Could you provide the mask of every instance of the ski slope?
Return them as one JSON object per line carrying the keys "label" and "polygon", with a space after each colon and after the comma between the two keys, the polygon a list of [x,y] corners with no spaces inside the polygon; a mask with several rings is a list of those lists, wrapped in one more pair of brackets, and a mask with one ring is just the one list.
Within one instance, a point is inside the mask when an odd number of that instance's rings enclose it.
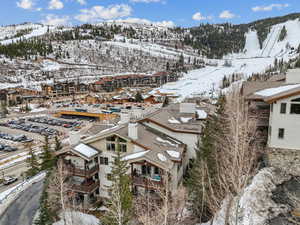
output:
{"label": "ski slope", "polygon": [[[223,58],[231,59],[232,67],[223,67],[225,60],[214,60],[219,63],[217,67],[210,66],[200,69],[191,71],[186,74],[179,80],[173,83],[168,83],[152,91],[151,94],[160,93],[164,93],[170,95],[178,96],[177,101],[181,101],[188,97],[192,97],[198,95],[209,95],[212,90],[217,91],[219,88],[224,75],[228,77],[234,73],[243,74],[245,79],[255,73],[264,73],[269,67],[273,65],[276,58],[287,61],[298,56],[296,50],[300,43],[300,21],[298,20],[288,21],[284,23],[275,25],[271,27],[271,31],[264,42],[261,50],[260,48],[256,30],[250,30],[245,34],[246,40],[244,51],[242,53],[229,55]],[[285,26],[287,30],[287,37],[282,41],[278,41],[281,30]],[[212,60],[206,60],[207,62]]]}
{"label": "ski slope", "polygon": [[0,40],[5,38],[6,37],[13,37],[13,35],[17,34],[17,31],[19,31],[23,29],[32,29],[32,31],[28,34],[24,35],[20,37],[12,38],[7,38],[4,40],[0,41],[0,44],[5,45],[12,44],[10,43],[16,42],[20,40],[24,40],[29,39],[35,37],[41,36],[47,33],[49,29],[50,33],[51,32],[57,29],[56,27],[52,26],[47,26],[39,24],[26,24],[26,26],[24,25],[13,26],[7,27],[2,27],[0,28],[0,32],[2,32],[0,35]]}

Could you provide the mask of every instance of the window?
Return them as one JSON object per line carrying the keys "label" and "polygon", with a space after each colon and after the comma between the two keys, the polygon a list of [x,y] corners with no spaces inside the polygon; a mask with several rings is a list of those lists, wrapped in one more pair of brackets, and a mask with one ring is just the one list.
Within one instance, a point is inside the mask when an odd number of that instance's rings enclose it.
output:
{"label": "window", "polygon": [[284,131],[286,131],[282,128],[279,128],[278,134],[278,138],[281,139],[285,138],[284,137]]}
{"label": "window", "polygon": [[159,174],[159,168],[158,167],[154,167],[154,174]]}
{"label": "window", "polygon": [[297,99],[290,100],[293,102],[300,102],[300,98],[295,98]]}
{"label": "window", "polygon": [[106,157],[100,157],[100,164],[103,165],[108,165],[108,158]]}
{"label": "window", "polygon": [[151,166],[147,165],[149,166],[146,165],[142,165],[142,175],[150,175],[151,173]]}
{"label": "window", "polygon": [[119,144],[120,148],[120,151],[123,152],[127,152],[127,145],[125,144]]}
{"label": "window", "polygon": [[106,140],[106,145],[107,151],[117,151],[118,149],[122,152],[127,152],[127,141],[124,139],[117,136],[110,136],[112,137],[107,137]]}
{"label": "window", "polygon": [[116,150],[115,145],[115,143],[107,143],[106,146],[107,146],[107,150],[110,151],[115,151]]}
{"label": "window", "polygon": [[273,112],[273,102],[270,106],[270,111]]}
{"label": "window", "polygon": [[290,113],[293,114],[300,114],[300,104],[291,104]]}
{"label": "window", "polygon": [[285,114],[286,113],[286,109],[287,105],[286,103],[281,103],[280,108],[280,112],[281,114]]}

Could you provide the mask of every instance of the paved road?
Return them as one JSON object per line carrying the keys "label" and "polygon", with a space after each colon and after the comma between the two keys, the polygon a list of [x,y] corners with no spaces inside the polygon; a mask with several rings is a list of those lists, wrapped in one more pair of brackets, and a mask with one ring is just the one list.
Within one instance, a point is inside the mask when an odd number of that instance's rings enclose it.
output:
{"label": "paved road", "polygon": [[23,192],[16,201],[11,204],[7,210],[0,219],[0,225],[31,225],[32,223],[33,218],[39,206],[39,201],[42,191],[43,184],[43,180],[37,183],[33,184],[30,188]]}

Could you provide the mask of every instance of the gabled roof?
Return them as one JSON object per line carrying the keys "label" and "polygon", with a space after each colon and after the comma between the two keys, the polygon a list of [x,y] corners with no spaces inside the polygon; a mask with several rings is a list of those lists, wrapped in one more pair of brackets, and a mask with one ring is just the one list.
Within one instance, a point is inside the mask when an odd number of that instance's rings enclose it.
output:
{"label": "gabled roof", "polygon": [[172,104],[155,112],[149,115],[145,118],[140,121],[144,122],[142,121],[148,121],[169,130],[173,132],[184,133],[196,134],[200,134],[202,130],[203,121],[199,120],[196,120],[196,110],[192,113],[181,113],[180,110],[180,104]]}
{"label": "gabled roof", "polygon": [[129,163],[139,162],[142,161],[146,161],[156,166],[165,170],[170,170],[173,166],[174,163],[168,156],[165,152],[157,151],[153,151],[149,150],[147,151],[143,151],[135,153],[130,154],[122,158]]}
{"label": "gabled roof", "polygon": [[[144,125],[145,124],[137,123],[138,135],[138,139],[134,140],[129,137],[128,132],[128,124],[120,125],[107,130],[92,137],[86,139],[82,142],[88,145],[97,141],[103,139],[112,135],[116,135],[122,138],[130,141],[134,144],[141,147],[143,151],[136,153],[134,153],[124,156],[127,161],[133,162],[141,160],[146,160],[157,166],[162,168],[167,169],[175,162],[181,162],[182,158],[185,153],[186,147],[183,143],[178,140]],[[162,162],[161,158],[167,158],[166,162]],[[159,156],[163,155],[163,157],[157,157]]]}
{"label": "gabled roof", "polygon": [[243,82],[241,90],[241,93],[246,99],[251,100],[263,100],[263,96],[255,94],[257,92],[265,89],[277,87],[284,85],[284,82],[272,81],[246,81],[248,82]]}
{"label": "gabled roof", "polygon": [[285,85],[273,88],[270,88],[259,91],[254,94],[260,96],[261,96],[265,102],[266,101],[268,103],[272,103],[278,100],[294,96],[300,94],[300,84],[293,84],[289,85]]}

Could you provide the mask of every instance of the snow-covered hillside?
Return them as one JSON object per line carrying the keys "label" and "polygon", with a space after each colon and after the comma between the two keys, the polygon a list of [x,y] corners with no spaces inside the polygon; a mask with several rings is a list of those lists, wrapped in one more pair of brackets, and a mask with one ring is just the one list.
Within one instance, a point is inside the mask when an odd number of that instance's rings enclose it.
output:
{"label": "snow-covered hillside", "polygon": [[57,31],[58,29],[57,27],[51,26],[42,25],[42,24],[25,23],[25,24],[0,27],[0,44],[5,45],[21,40],[28,39],[35,37],[41,36],[49,32]]}
{"label": "snow-covered hillside", "polygon": [[[229,76],[234,73],[243,74],[245,78],[254,73],[262,73],[264,72],[273,65],[276,58],[282,60],[287,61],[298,56],[297,49],[300,43],[300,22],[299,19],[290,21],[272,26],[271,30],[261,49],[260,48],[257,32],[254,30],[249,30],[246,34],[246,44],[243,53],[227,55],[223,60],[214,60],[218,65],[213,67],[209,66],[205,68],[188,72],[187,74],[176,83],[169,83],[153,91],[153,93],[158,92],[172,94],[176,96],[180,96],[177,101],[180,101],[187,97],[190,97],[194,95],[204,94],[208,94],[213,90],[219,89],[222,80],[224,76]],[[281,30],[285,26],[287,30],[287,34],[283,41],[279,41],[279,37]],[[224,66],[225,62],[225,59],[231,61],[232,66],[228,67]],[[205,61],[208,62],[212,60],[208,59]]]}

